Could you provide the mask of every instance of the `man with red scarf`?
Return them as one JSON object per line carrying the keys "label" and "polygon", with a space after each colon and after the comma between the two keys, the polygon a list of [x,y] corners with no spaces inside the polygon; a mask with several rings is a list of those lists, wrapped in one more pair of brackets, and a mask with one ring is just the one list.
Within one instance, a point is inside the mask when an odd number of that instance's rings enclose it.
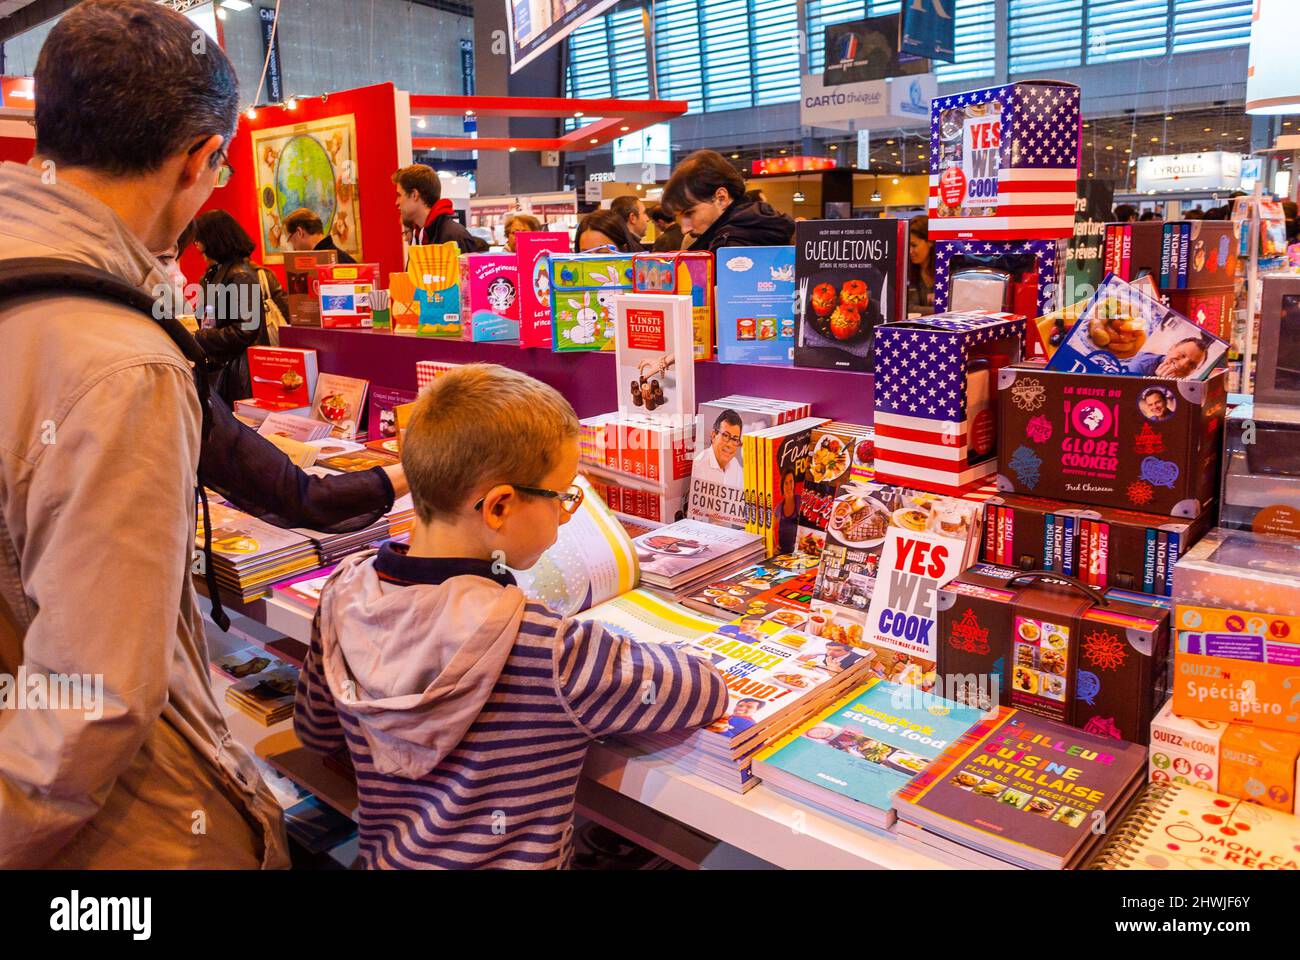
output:
{"label": "man with red scarf", "polygon": [[404,228],[410,231],[408,241],[413,245],[424,245],[455,241],[463,253],[486,252],[487,245],[473,236],[456,219],[452,203],[442,197],[439,177],[433,169],[423,164],[414,164],[398,170],[392,178],[396,188],[396,201]]}

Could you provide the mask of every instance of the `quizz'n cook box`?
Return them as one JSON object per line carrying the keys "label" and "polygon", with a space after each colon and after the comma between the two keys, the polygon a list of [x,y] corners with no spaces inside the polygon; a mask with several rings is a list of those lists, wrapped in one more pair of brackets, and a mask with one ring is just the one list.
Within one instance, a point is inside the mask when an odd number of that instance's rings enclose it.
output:
{"label": "quizz'n cook box", "polygon": [[[1159,607],[1104,596],[1100,591],[1059,575],[978,564],[959,575],[938,591],[938,672],[949,697],[986,708],[983,697],[1099,735],[1145,744],[1149,741],[1150,723],[1157,709],[1155,684],[1166,663],[1169,639],[1169,614]],[[999,691],[979,690],[991,678],[997,678]]]}
{"label": "quizz'n cook box", "polygon": [[1011,366],[998,371],[1000,427],[998,488],[1001,492],[1062,499],[1080,503],[1194,519],[1211,506],[1217,494],[1221,438],[1226,406],[1225,376],[1220,368],[1204,381],[1048,371],[1035,366]]}
{"label": "quizz'n cook box", "polygon": [[1073,235],[1081,119],[1079,87],[1057,81],[1030,81],[935,98],[931,103],[931,134],[929,230],[930,240],[982,239],[987,240],[1066,239]]}
{"label": "quizz'n cook box", "polygon": [[552,324],[552,349],[556,352],[585,351],[613,351],[615,324],[613,298],[620,293],[632,292],[633,264],[631,254],[589,254],[553,254],[549,257]]}

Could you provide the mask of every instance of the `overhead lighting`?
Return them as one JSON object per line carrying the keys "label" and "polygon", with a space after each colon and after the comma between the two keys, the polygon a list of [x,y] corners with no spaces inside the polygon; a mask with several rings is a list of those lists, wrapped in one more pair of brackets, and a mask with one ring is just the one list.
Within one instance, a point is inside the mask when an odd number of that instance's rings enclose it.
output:
{"label": "overhead lighting", "polygon": [[737,153],[733,153],[732,155],[731,153],[731,159],[738,159],[741,155]]}
{"label": "overhead lighting", "polygon": [[296,110],[298,105],[296,98],[290,97],[286,102],[285,100],[284,106],[289,110]]}
{"label": "overhead lighting", "polygon": [[1108,144],[1105,148],[1108,151],[1114,150],[1113,145]]}
{"label": "overhead lighting", "polygon": [[827,148],[831,151],[836,151],[838,150],[838,146],[834,144],[832,144]]}
{"label": "overhead lighting", "polygon": [[882,201],[882,197],[878,190],[874,190],[870,197],[870,201],[874,203],[878,203]]}
{"label": "overhead lighting", "polygon": [[805,195],[801,191],[797,191],[792,195],[792,199],[794,203],[801,203],[805,202]]}
{"label": "overhead lighting", "polygon": [[513,153],[517,151],[517,147],[512,146],[508,148],[508,152]]}
{"label": "overhead lighting", "polygon": [[589,142],[593,145],[599,143],[598,138],[591,138]]}
{"label": "overhead lighting", "polygon": [[630,127],[626,125],[620,127],[620,131],[623,132],[628,132],[630,129]]}
{"label": "overhead lighting", "polygon": [[578,118],[582,118],[584,115],[583,111],[576,111],[573,115],[575,119]]}
{"label": "overhead lighting", "polygon": [[250,106],[246,112],[246,115],[249,120],[255,120],[257,116],[257,111],[255,106]]}
{"label": "overhead lighting", "polygon": [[1087,123],[1083,123],[1082,126],[1083,129],[1088,129],[1091,125]]}
{"label": "overhead lighting", "polygon": [[1212,127],[1205,127],[1204,129],[1203,127],[1203,132],[1207,133],[1212,132]]}
{"label": "overhead lighting", "polygon": [[888,145],[894,145],[896,140],[890,139],[886,141],[887,146]]}
{"label": "overhead lighting", "polygon": [[1172,121],[1176,118],[1172,115],[1168,115],[1164,117],[1166,121]]}
{"label": "overhead lighting", "polygon": [[220,7],[237,12],[245,10],[251,7],[249,0],[221,0]]}
{"label": "overhead lighting", "polygon": [[420,117],[417,121],[417,127],[420,129],[425,129],[427,126],[427,122],[424,117]]}
{"label": "overhead lighting", "polygon": [[896,185],[899,183],[899,178],[894,176],[891,180],[891,184]]}
{"label": "overhead lighting", "polygon": [[1150,137],[1150,142],[1155,143],[1159,142],[1159,137],[1155,136]]}
{"label": "overhead lighting", "polygon": [[788,153],[787,149],[783,148],[779,150],[779,153],[783,155]]}
{"label": "overhead lighting", "polygon": [[1237,141],[1244,141],[1245,137],[1243,136],[1239,136],[1235,139],[1237,139]]}

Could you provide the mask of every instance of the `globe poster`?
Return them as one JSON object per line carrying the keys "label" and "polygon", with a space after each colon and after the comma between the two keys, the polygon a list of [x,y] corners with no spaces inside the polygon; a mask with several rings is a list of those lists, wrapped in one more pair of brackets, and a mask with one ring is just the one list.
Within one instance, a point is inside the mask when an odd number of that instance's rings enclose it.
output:
{"label": "globe poster", "polygon": [[317,214],[338,248],[361,260],[361,232],[357,183],[356,137],[355,116],[351,114],[251,132],[252,136],[264,260],[270,263],[281,262],[289,244],[282,222],[297,209],[306,208]]}

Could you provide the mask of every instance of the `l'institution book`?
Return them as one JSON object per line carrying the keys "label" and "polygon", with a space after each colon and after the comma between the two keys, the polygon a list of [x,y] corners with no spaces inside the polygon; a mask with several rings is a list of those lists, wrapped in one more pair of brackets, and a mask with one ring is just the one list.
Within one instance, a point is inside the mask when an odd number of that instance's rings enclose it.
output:
{"label": "l'institution book", "polygon": [[1173,783],[1150,784],[1128,815],[1112,832],[1109,840],[1090,864],[1092,869],[1113,870],[1300,870],[1300,817],[1207,790]]}
{"label": "l'institution book", "polygon": [[1146,750],[1142,746],[1087,733],[1007,707],[999,707],[958,739],[897,795],[893,805],[898,818],[973,849],[1028,868],[1065,869],[1079,865],[1121,813],[1146,773]]}
{"label": "l'institution book", "polygon": [[874,366],[874,329],[878,323],[906,319],[907,220],[888,219],[807,221],[796,224],[796,325],[793,357],[795,366],[870,372]]}
{"label": "l'institution book", "polygon": [[683,423],[695,414],[692,297],[673,294],[623,294],[615,298],[615,346],[620,412],[626,415],[641,415]]}
{"label": "l'institution book", "polygon": [[854,819],[888,828],[895,820],[892,804],[894,795],[982,717],[980,710],[874,678],[799,726],[755,757],[754,774],[770,785]]}

